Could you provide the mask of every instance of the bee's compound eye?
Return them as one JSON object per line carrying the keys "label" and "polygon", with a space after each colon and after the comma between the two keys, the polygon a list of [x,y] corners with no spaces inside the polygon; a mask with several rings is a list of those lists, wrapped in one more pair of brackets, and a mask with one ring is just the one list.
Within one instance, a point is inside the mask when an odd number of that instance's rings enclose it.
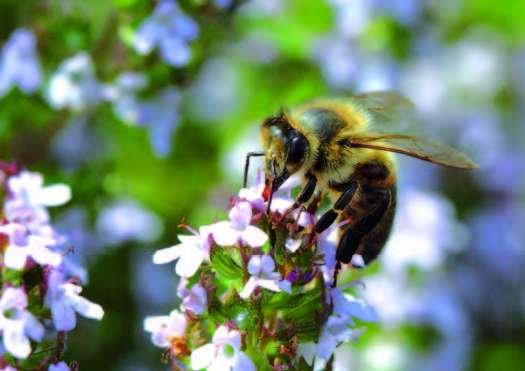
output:
{"label": "bee's compound eye", "polygon": [[308,145],[306,139],[302,135],[298,134],[291,137],[288,141],[287,146],[288,144],[287,163],[290,164],[295,164],[299,162],[304,158]]}

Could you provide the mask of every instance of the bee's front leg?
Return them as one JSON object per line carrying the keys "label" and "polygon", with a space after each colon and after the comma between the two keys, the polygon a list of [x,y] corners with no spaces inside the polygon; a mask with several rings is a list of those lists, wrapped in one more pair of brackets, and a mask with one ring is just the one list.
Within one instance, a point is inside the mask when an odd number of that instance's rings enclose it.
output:
{"label": "bee's front leg", "polygon": [[287,216],[293,211],[299,207],[307,203],[312,197],[315,191],[317,184],[317,180],[316,176],[310,173],[306,173],[306,178],[307,180],[305,185],[290,208],[286,210],[281,218],[281,221],[284,221]]}

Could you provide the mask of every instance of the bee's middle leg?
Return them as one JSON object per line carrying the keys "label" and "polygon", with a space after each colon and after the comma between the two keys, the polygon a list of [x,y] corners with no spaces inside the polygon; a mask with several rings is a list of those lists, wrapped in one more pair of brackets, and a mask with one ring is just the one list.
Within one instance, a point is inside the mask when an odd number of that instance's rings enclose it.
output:
{"label": "bee's middle leg", "polygon": [[315,233],[319,234],[321,233],[331,226],[336,219],[339,214],[349,205],[353,198],[358,188],[358,183],[355,181],[353,181],[348,183],[342,193],[334,204],[332,208],[323,214],[317,222],[315,226]]}

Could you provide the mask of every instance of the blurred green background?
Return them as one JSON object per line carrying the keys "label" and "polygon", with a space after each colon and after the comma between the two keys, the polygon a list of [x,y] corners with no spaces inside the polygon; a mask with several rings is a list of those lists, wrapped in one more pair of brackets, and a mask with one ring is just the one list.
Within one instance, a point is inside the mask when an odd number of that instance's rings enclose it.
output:
{"label": "blurred green background", "polygon": [[498,2],[483,0],[254,0],[250,1],[220,0],[155,1],[137,0],[0,0],[0,157],[44,174],[47,182],[70,183],[74,197],[68,205],[53,211],[54,222],[75,244],[75,258],[90,271],[85,296],[102,305],[107,313],[102,323],[84,321],[69,335],[66,360],[78,360],[82,370],[154,370],[167,368],[161,362],[161,350],[154,347],[142,329],[142,319],[147,315],[168,313],[177,304],[175,276],[170,266],[154,266],[151,261],[153,250],[175,244],[182,219],[195,227],[224,217],[228,199],[241,185],[244,153],[258,149],[258,123],[277,110],[315,97],[387,89],[398,90],[415,101],[423,132],[464,150],[481,165],[476,173],[447,170],[410,159],[400,159],[399,209],[393,235],[379,262],[370,267],[366,280],[368,298],[383,318],[356,343],[339,349],[336,365],[339,370],[525,370],[524,201],[523,159],[525,144],[525,2],[521,0]]}

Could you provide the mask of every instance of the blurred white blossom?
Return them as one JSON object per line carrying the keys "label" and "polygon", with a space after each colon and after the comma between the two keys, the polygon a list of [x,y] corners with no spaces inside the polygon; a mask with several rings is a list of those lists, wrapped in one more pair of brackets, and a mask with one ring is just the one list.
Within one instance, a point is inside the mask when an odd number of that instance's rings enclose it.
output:
{"label": "blurred white blossom", "polygon": [[136,202],[130,199],[120,199],[102,209],[99,214],[96,224],[96,230],[101,240],[110,245],[116,245],[128,241],[153,242],[159,237],[163,230],[163,226],[159,217]]}
{"label": "blurred white blossom", "polygon": [[99,103],[103,98],[103,87],[96,78],[95,71],[91,58],[86,52],[80,52],[74,56],[63,61],[51,78],[49,84],[47,94],[48,99],[51,106],[57,109],[69,108],[75,111],[82,111]]}
{"label": "blurred white blossom", "polygon": [[153,12],[139,27],[133,39],[133,47],[141,54],[148,54],[158,45],[161,57],[167,63],[175,67],[180,67],[186,65],[189,61],[191,57],[191,51],[188,44],[197,37],[199,28],[196,22],[182,12],[176,2],[172,0],[160,0]]}
{"label": "blurred white blossom", "polygon": [[213,227],[213,236],[216,243],[220,246],[231,246],[240,243],[253,247],[259,247],[265,244],[268,238],[265,232],[256,226],[250,225],[252,217],[252,209],[250,203],[241,201],[236,204],[229,212],[229,221],[217,222]]}
{"label": "blurred white blossom", "polygon": [[0,97],[6,94],[12,87],[17,86],[26,94],[34,92],[40,85],[42,78],[41,67],[37,56],[36,47],[36,39],[34,35],[30,30],[19,28],[12,33],[3,48],[0,54]]}

